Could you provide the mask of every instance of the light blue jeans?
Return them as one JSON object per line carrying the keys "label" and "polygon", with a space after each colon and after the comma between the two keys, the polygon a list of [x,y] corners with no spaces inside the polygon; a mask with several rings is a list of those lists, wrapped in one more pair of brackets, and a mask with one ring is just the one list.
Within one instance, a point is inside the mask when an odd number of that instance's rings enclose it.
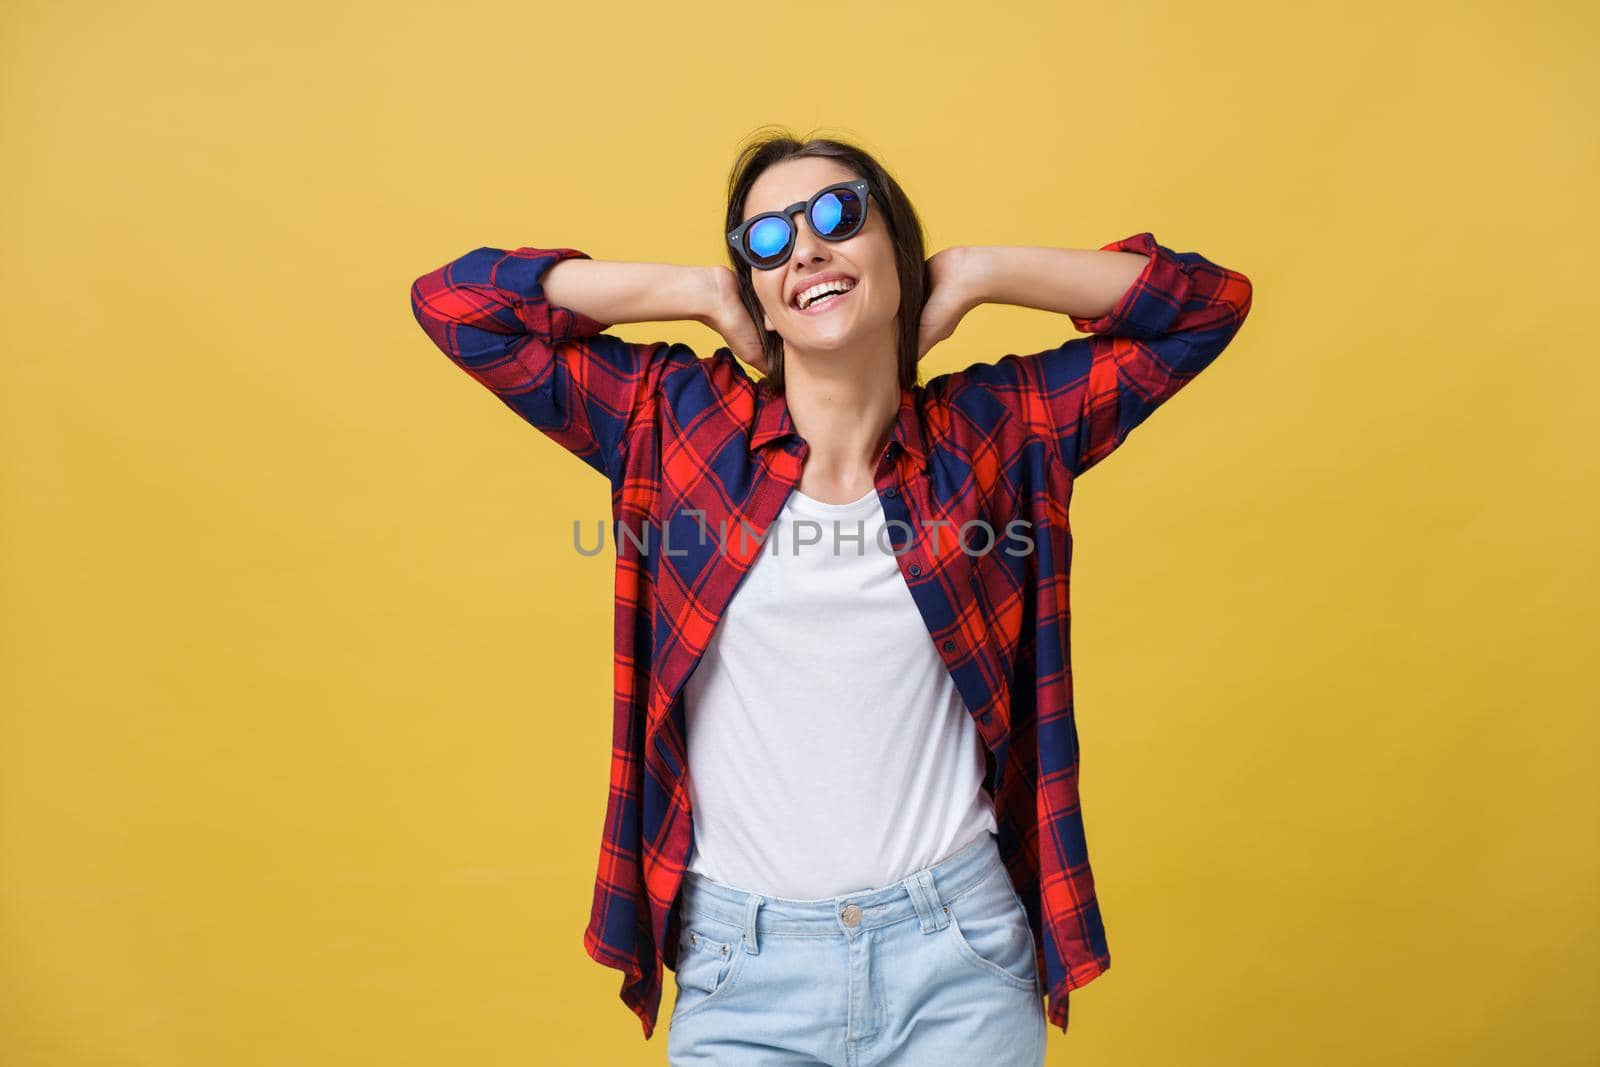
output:
{"label": "light blue jeans", "polygon": [[1023,905],[1000,858],[994,833],[986,832],[950,856],[889,886],[818,900],[793,900],[747,892],[687,871],[683,879],[675,1006],[669,1022],[667,1058],[672,1065],[836,1065],[842,1067],[979,1064],[983,1067],[1039,1067],[1044,1061],[1046,1022],[1033,938]]}

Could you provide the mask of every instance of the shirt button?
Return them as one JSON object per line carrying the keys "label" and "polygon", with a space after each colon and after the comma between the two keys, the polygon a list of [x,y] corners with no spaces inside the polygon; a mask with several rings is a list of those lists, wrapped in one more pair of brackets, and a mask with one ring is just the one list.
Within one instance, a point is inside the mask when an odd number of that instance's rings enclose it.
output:
{"label": "shirt button", "polygon": [[846,926],[853,928],[859,924],[862,913],[860,907],[854,904],[849,904],[842,911],[842,919]]}
{"label": "shirt button", "polygon": [[992,717],[991,713],[985,712],[980,715],[980,721],[984,723],[988,723]]}
{"label": "shirt button", "polygon": [[889,498],[893,498],[897,496],[897,489],[892,486],[885,489],[885,496]]}
{"label": "shirt button", "polygon": [[943,647],[946,652],[951,652],[955,650],[956,646],[955,642],[952,640],[948,640],[944,642]]}
{"label": "shirt button", "polygon": [[908,569],[911,576],[916,577],[921,574],[921,569],[919,565],[915,564],[911,564]]}

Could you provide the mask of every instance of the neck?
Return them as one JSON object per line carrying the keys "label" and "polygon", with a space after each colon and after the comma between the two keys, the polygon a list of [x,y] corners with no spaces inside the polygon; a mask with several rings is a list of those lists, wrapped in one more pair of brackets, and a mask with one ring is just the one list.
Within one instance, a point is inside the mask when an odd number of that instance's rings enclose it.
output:
{"label": "neck", "polygon": [[879,455],[897,415],[900,398],[897,364],[888,354],[869,359],[838,358],[839,353],[825,353],[821,358],[785,353],[785,399],[797,432],[807,442],[806,479],[813,484],[844,488],[871,482]]}

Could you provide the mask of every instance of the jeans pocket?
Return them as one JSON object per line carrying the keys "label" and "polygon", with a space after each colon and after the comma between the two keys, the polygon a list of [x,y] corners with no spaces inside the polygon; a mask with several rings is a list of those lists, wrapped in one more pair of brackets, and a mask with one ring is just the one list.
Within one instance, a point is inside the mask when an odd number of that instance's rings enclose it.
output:
{"label": "jeans pocket", "polygon": [[1036,989],[1037,963],[1033,938],[1026,911],[1010,882],[1009,875],[1002,868],[947,904],[950,935],[959,955],[981,971],[1022,989]]}
{"label": "jeans pocket", "polygon": [[746,955],[740,942],[726,939],[717,931],[701,926],[685,926],[681,934],[677,965],[674,972],[676,995],[672,1018],[676,1020],[718,1000],[728,991],[736,977]]}

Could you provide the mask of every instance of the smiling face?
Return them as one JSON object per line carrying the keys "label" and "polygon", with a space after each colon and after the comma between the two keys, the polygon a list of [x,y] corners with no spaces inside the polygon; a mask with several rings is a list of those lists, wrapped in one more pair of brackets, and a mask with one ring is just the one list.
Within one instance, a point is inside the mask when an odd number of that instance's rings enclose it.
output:
{"label": "smiling face", "polygon": [[[763,310],[763,326],[783,337],[787,355],[842,351],[881,352],[893,365],[896,349],[896,321],[901,295],[894,251],[880,201],[871,196],[863,229],[844,241],[831,242],[818,237],[798,210],[790,219],[798,228],[788,260],[777,269],[751,271],[751,280]],[[744,205],[743,220],[767,211],[780,211],[794,202],[805,201],[829,184],[861,177],[838,161],[819,157],[798,157],[768,167],[752,184]],[[802,309],[796,302],[810,287],[843,275],[852,290]]]}

